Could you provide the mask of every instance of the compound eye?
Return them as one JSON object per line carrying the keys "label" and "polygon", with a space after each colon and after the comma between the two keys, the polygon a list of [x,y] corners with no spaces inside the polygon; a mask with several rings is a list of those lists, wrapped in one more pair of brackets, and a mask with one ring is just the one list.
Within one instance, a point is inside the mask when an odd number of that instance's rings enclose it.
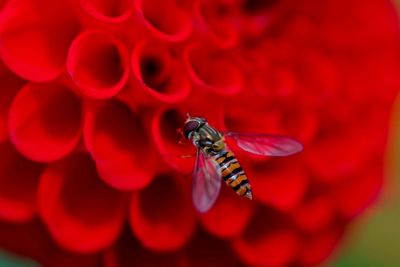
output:
{"label": "compound eye", "polygon": [[204,117],[200,117],[200,118],[203,122],[207,122],[207,121]]}
{"label": "compound eye", "polygon": [[183,133],[186,139],[188,139],[191,132],[195,131],[200,125],[201,124],[197,121],[189,121],[186,123],[185,124],[183,128]]}

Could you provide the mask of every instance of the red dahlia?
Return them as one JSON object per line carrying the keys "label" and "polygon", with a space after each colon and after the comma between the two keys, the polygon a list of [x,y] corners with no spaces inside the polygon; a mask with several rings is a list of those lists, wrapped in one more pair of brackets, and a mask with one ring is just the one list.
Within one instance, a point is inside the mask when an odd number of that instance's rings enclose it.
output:
{"label": "red dahlia", "polygon": [[[2,248],[33,258],[48,266],[314,266],[325,260],[338,245],[349,224],[375,200],[383,186],[383,157],[388,129],[389,112],[400,81],[400,37],[395,9],[389,0],[302,0],[216,0],[181,1],[131,0],[106,1],[102,0],[9,0],[0,2],[0,83],[0,244]],[[282,134],[299,139],[305,146],[303,153],[287,158],[262,159],[234,150],[252,184],[254,200],[242,199],[225,186],[215,206],[206,214],[197,214],[191,202],[191,177],[194,159],[181,156],[194,153],[193,147],[182,145],[180,131],[187,113],[205,117],[220,130]]]}

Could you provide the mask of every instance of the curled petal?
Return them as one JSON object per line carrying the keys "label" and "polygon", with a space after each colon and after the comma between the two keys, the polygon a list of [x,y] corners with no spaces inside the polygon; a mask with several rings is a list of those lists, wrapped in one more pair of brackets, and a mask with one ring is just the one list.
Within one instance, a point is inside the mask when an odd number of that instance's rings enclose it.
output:
{"label": "curled petal", "polygon": [[225,266],[236,267],[243,266],[232,249],[229,241],[224,241],[211,236],[206,233],[200,230],[196,235],[185,248],[184,253],[187,259],[187,266],[192,267],[200,267],[204,266],[213,267]]}
{"label": "curled petal", "polygon": [[42,168],[41,166],[22,157],[9,142],[0,143],[0,219],[12,222],[22,222],[27,221],[35,215],[36,211],[36,197],[39,178]]}
{"label": "curled petal", "polygon": [[8,0],[0,0],[0,12],[1,10]]}
{"label": "curled petal", "polygon": [[302,266],[314,266],[319,265],[331,255],[335,250],[343,235],[343,226],[336,226],[331,229],[325,231],[305,238],[304,243],[300,251],[299,256],[298,262],[302,264]]}
{"label": "curled petal", "polygon": [[[237,99],[225,108],[223,122],[224,126],[227,130],[248,133],[264,133],[282,135],[290,137],[298,140],[307,148],[309,143],[314,139],[319,126],[318,117],[315,110],[307,108],[301,105],[291,106],[285,106],[281,104],[279,108],[267,108],[269,107],[264,100],[259,102],[256,100],[252,101],[252,107],[254,108],[251,112],[240,104],[247,98],[242,97]],[[258,115],[262,112],[262,116]]]}
{"label": "curled petal", "polygon": [[317,115],[317,111],[308,108],[301,105],[297,105],[296,107],[288,107],[280,108],[274,111],[273,111],[278,119],[277,124],[278,132],[299,140],[304,145],[307,147],[310,142],[314,139],[319,127],[319,119]]}
{"label": "curled petal", "polygon": [[375,201],[381,192],[384,180],[382,165],[371,162],[365,166],[360,173],[355,174],[347,180],[337,185],[333,190],[331,196],[336,204],[339,212],[343,217],[351,219],[360,214],[370,205]]}
{"label": "curled petal", "polygon": [[76,254],[63,250],[53,241],[46,228],[38,218],[25,223],[12,224],[1,222],[0,225],[0,241],[2,248],[8,251],[31,258],[41,264],[40,266],[75,267],[95,267],[100,265],[100,258],[98,254]]}
{"label": "curled petal", "polygon": [[93,162],[87,154],[74,154],[69,157],[48,166],[42,175],[39,187],[38,196],[38,205],[40,214],[55,241],[62,247],[68,250],[77,252],[86,253],[96,252],[111,245],[119,235],[125,219],[126,195],[112,189],[103,183],[98,176],[95,166]]}
{"label": "curled petal", "polygon": [[[301,69],[301,72],[294,72],[298,75],[297,79],[302,92],[301,94],[297,94],[296,98],[302,98],[304,102],[309,105],[326,106],[328,101],[342,101],[343,96],[341,95],[340,84],[341,79],[338,68],[332,60],[328,56],[323,56],[311,49],[311,51],[304,51],[301,56],[296,61],[297,68]],[[315,78],[304,81],[304,75]],[[338,109],[336,112],[339,113]],[[347,117],[349,114],[346,114]]]}
{"label": "curled petal", "polygon": [[213,43],[219,47],[223,48],[227,48],[234,47],[238,43],[240,36],[239,28],[235,24],[231,16],[234,11],[234,7],[226,1],[213,1],[195,0],[194,7],[194,11],[195,17],[199,22],[197,26],[200,32],[206,34],[207,39],[210,39]]}
{"label": "curled petal", "polygon": [[78,86],[83,94],[91,98],[102,99],[111,97],[117,94],[123,88],[129,77],[129,52],[125,44],[109,33],[96,30],[88,30],[77,36],[71,45],[68,53],[67,64],[67,69],[72,79]]}
{"label": "curled petal", "polygon": [[323,196],[315,196],[305,201],[300,207],[299,207],[294,211],[293,216],[295,222],[300,229],[304,231],[314,233],[326,229],[336,218],[336,210],[332,202],[329,197]]}
{"label": "curled petal", "polygon": [[83,9],[89,14],[98,20],[103,21],[109,23],[120,23],[128,19],[135,11],[134,6],[134,0],[119,0],[115,1],[99,0],[80,0],[80,4]]}
{"label": "curled petal", "polygon": [[18,78],[5,67],[1,61],[0,63],[0,74],[1,86],[0,107],[0,142],[6,140],[8,136],[7,124],[9,112],[10,107],[13,99],[17,93],[19,89],[23,86],[24,81]]}
{"label": "curled petal", "polygon": [[14,99],[9,112],[9,133],[11,140],[19,151],[25,156],[36,161],[53,161],[61,158],[68,154],[76,147],[81,135],[81,101],[69,89],[63,85],[54,83],[48,83],[38,84],[30,83],[21,89]]}
{"label": "curled petal", "polygon": [[270,213],[260,210],[253,218],[240,238],[234,240],[233,247],[240,258],[247,264],[257,266],[288,266],[295,258],[301,245],[298,233],[288,224],[286,219],[271,211]]}
{"label": "curled petal", "polygon": [[177,253],[157,253],[147,249],[140,245],[140,243],[136,239],[132,237],[131,232],[125,231],[121,237],[115,245],[110,249],[105,252],[104,261],[104,267],[132,267],[137,266],[156,267],[160,266],[171,267],[185,267],[182,257]]}
{"label": "curled petal", "polygon": [[[263,106],[265,106],[265,104],[254,101],[252,106],[254,109],[249,110],[240,105],[241,100],[248,99],[243,97],[237,98],[229,105],[225,107],[222,118],[223,129],[228,131],[246,133],[258,133],[277,134],[284,135],[279,129],[279,122],[280,114],[277,112],[273,112],[269,110],[264,110]],[[262,111],[263,116],[259,118],[258,114]],[[226,140],[229,142],[229,139]]]}
{"label": "curled petal", "polygon": [[[315,139],[304,152],[306,162],[315,175],[314,177],[319,181],[328,184],[333,184],[344,181],[352,175],[361,166],[369,161],[373,154],[371,152],[375,147],[371,144],[377,140],[372,137],[371,141],[365,139],[365,134],[354,127],[350,131],[350,128],[338,131],[333,129],[329,130],[329,134],[321,136]],[[372,145],[364,145],[368,142]]]}
{"label": "curled petal", "polygon": [[132,112],[127,106],[120,102],[114,101],[91,106],[86,109],[84,127],[84,138],[86,146],[91,154],[96,163],[100,176],[107,183],[113,187],[124,190],[139,189],[148,185],[153,177],[154,172],[155,158],[153,157],[154,149],[139,115]]}
{"label": "curled petal", "polygon": [[239,197],[229,188],[224,185],[222,185],[221,193],[216,203],[208,212],[201,216],[201,222],[205,229],[214,235],[223,238],[229,238],[236,237],[241,234],[253,215],[254,206],[252,202],[247,199]]}
{"label": "curled petal", "polygon": [[[256,75],[254,78],[254,88],[259,95],[271,99],[285,99],[285,100],[298,97],[296,94],[296,90],[298,87],[297,82],[294,76],[294,71],[287,66],[283,67],[277,67],[275,62],[271,62],[258,73]],[[273,59],[269,59],[268,61],[273,61]]]}
{"label": "curled petal", "polygon": [[193,170],[194,162],[194,157],[189,158],[186,156],[195,156],[195,150],[192,144],[188,142],[182,144],[183,138],[181,131],[186,119],[185,112],[177,109],[159,109],[153,116],[151,124],[151,133],[156,146],[160,153],[163,159],[168,165],[181,172],[187,173]]}
{"label": "curled petal", "polygon": [[183,58],[184,56],[184,62],[193,81],[201,88],[224,96],[230,96],[235,95],[241,91],[244,84],[244,79],[240,70],[234,63],[229,61],[227,57],[221,57],[219,52],[217,51],[213,53],[207,51],[196,45],[190,44],[185,48]]}
{"label": "curled petal", "polygon": [[174,0],[156,1],[158,0],[136,0],[136,8],[138,12],[143,18],[150,32],[159,38],[167,41],[178,42],[182,41],[188,38],[192,30],[192,21],[190,16],[183,8],[178,5],[178,1]]}
{"label": "curled petal", "polygon": [[157,251],[174,251],[184,246],[191,236],[195,229],[195,218],[189,194],[184,185],[181,177],[176,177],[169,174],[162,174],[157,176],[150,186],[142,190],[133,193],[132,198],[130,212],[130,222],[132,230],[135,235],[146,248]]}
{"label": "curled petal", "polygon": [[182,101],[189,95],[191,87],[190,81],[185,72],[182,65],[173,57],[172,52],[163,44],[146,41],[142,41],[134,49],[131,60],[132,64],[132,70],[134,75],[139,82],[139,86],[156,99],[166,103],[174,103]]}
{"label": "curled petal", "polygon": [[16,0],[10,0],[4,7],[0,19],[0,53],[7,66],[20,76],[26,79],[39,82],[51,80],[55,78],[63,71],[66,59],[67,52],[71,42],[78,32],[80,27],[67,1],[57,2],[49,0],[27,0],[23,2]]}
{"label": "curled petal", "polygon": [[254,193],[254,199],[283,211],[288,211],[292,210],[300,205],[307,191],[309,183],[309,178],[305,168],[298,163],[299,156],[294,156],[289,158],[277,158],[271,159],[266,162],[262,162],[262,161],[254,163],[252,168],[248,170],[248,175],[251,182]]}
{"label": "curled petal", "polygon": [[239,11],[241,14],[241,29],[244,35],[251,37],[260,37],[269,29],[281,21],[287,21],[286,13],[291,10],[297,5],[296,1],[290,0],[278,0],[280,1],[272,0],[268,1],[252,0],[244,0],[239,2]]}

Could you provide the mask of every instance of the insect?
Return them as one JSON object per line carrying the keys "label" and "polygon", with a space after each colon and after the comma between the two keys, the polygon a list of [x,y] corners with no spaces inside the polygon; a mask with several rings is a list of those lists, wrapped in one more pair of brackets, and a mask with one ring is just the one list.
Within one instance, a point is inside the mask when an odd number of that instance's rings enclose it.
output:
{"label": "insect", "polygon": [[210,209],[215,202],[220,192],[222,178],[238,195],[251,199],[253,198],[250,184],[244,171],[233,153],[227,146],[225,142],[225,138],[232,138],[236,143],[238,147],[246,151],[257,155],[266,156],[288,156],[300,152],[303,148],[302,144],[291,138],[282,136],[267,134],[257,134],[230,132],[221,132],[210,126],[205,118],[199,117],[192,117],[189,115],[183,127],[182,133],[186,139],[190,140],[197,149],[195,165],[193,173],[193,192],[192,196],[194,205],[199,212],[205,212]]}

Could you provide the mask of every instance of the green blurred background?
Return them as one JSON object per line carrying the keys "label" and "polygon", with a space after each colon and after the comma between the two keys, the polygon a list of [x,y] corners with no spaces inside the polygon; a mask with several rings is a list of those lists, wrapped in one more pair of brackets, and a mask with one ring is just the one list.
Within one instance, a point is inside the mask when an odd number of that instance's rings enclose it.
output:
{"label": "green blurred background", "polygon": [[[400,95],[399,95],[392,113],[391,128],[386,162],[387,180],[382,194],[379,200],[375,205],[371,207],[352,225],[350,230],[351,234],[346,236],[344,241],[339,249],[335,252],[329,263],[325,263],[323,267],[400,267],[400,194],[398,194],[397,184],[400,179]],[[24,259],[0,250],[0,267],[40,267],[40,265],[27,259]],[[400,11],[400,0],[395,0],[398,6]]]}
{"label": "green blurred background", "polygon": [[[391,133],[389,140],[388,151],[386,161],[386,168],[387,178],[385,186],[378,202],[371,207],[352,225],[351,234],[347,236],[343,245],[336,253],[328,266],[333,267],[400,267],[400,196],[398,193],[398,183],[400,175],[400,99],[400,95],[397,100],[392,114],[391,127]],[[399,5],[400,7],[400,0],[398,0]]]}

